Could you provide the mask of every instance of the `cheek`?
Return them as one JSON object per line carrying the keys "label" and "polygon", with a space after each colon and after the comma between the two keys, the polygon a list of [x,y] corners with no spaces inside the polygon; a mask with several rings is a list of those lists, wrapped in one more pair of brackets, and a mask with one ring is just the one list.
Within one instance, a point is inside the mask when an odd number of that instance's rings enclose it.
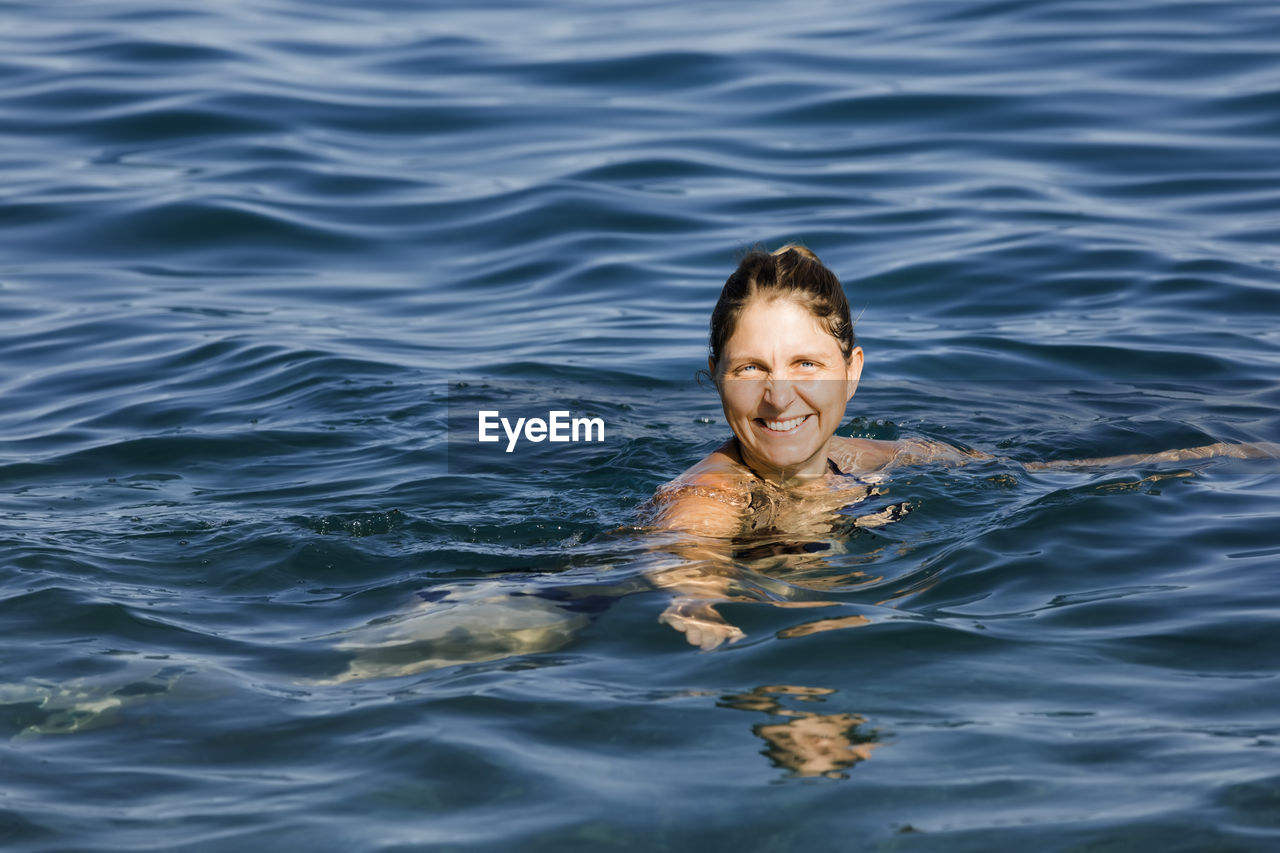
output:
{"label": "cheek", "polygon": [[811,406],[830,417],[841,418],[847,403],[847,399],[844,394],[844,383],[831,381],[823,383],[821,388],[817,390],[811,398]]}
{"label": "cheek", "polygon": [[742,380],[729,380],[723,384],[721,394],[722,404],[725,409],[733,412],[746,413],[754,411],[757,406],[762,394],[761,383]]}

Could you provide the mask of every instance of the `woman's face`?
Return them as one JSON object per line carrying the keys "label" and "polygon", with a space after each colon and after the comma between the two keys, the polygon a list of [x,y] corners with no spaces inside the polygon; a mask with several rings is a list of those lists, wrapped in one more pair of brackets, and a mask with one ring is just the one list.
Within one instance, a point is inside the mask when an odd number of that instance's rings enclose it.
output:
{"label": "woman's face", "polygon": [[725,345],[719,364],[711,364],[727,421],[737,437],[743,462],[763,477],[780,482],[823,476],[827,469],[827,446],[835,430],[843,422],[845,407],[855,391],[864,361],[860,347],[846,360],[837,341],[805,306],[786,298],[756,298],[743,307],[734,332]]}

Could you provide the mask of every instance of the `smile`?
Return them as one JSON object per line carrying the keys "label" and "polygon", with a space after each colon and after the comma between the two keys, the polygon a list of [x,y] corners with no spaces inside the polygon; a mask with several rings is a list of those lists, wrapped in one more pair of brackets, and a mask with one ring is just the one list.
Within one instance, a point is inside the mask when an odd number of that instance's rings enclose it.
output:
{"label": "smile", "polygon": [[790,433],[799,429],[801,425],[807,421],[813,415],[804,415],[785,420],[766,420],[762,418],[755,419],[755,422],[761,425],[770,432],[779,433]]}

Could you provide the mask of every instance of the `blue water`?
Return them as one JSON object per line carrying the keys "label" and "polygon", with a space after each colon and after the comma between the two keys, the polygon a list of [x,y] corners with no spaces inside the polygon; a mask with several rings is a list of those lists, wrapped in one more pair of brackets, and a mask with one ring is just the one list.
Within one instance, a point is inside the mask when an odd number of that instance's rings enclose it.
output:
{"label": "blue water", "polygon": [[[803,240],[844,280],[868,364],[844,434],[939,439],[1021,460],[1080,458],[1219,442],[1280,441],[1280,5],[1261,2],[1134,2],[482,3],[76,0],[0,5],[0,845],[6,850],[537,850],[1248,851],[1280,848],[1279,467],[1268,459],[1221,459],[1028,473],[1010,461],[897,470],[868,509],[908,502],[901,522],[744,546],[736,562],[749,600],[722,607],[747,639],[702,653],[656,619],[669,599],[645,579],[672,559],[636,512],[653,491],[726,437],[713,389],[697,383],[711,304],[745,247]],[[607,439],[504,456],[472,442],[458,411],[546,404],[601,416]],[[819,611],[774,606],[786,598],[833,602]]]}

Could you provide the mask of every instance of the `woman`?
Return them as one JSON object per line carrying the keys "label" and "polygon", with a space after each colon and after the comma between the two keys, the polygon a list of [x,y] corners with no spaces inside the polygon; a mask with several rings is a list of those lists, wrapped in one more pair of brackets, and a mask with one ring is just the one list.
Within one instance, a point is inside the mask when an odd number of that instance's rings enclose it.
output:
{"label": "woman", "polygon": [[[678,594],[660,620],[681,631],[692,644],[705,648],[740,639],[744,633],[721,618],[713,602],[745,599],[733,593],[734,573],[728,545],[736,537],[767,530],[796,534],[829,532],[834,511],[863,499],[887,470],[899,465],[932,462],[956,464],[992,456],[921,439],[882,441],[835,436],[860,379],[864,355],[856,343],[847,300],[839,279],[806,248],[790,244],[772,253],[751,252],[728,279],[711,316],[708,366],[733,437],[656,493],[650,509],[653,526],[685,534],[674,548],[685,564],[656,573],[654,579]],[[1205,458],[1213,455],[1271,456],[1255,446],[1216,444],[1155,454],[1026,464],[1027,469],[1137,463]],[[897,520],[906,505],[857,520],[862,527]],[[831,602],[781,602],[785,606],[820,606]]]}

